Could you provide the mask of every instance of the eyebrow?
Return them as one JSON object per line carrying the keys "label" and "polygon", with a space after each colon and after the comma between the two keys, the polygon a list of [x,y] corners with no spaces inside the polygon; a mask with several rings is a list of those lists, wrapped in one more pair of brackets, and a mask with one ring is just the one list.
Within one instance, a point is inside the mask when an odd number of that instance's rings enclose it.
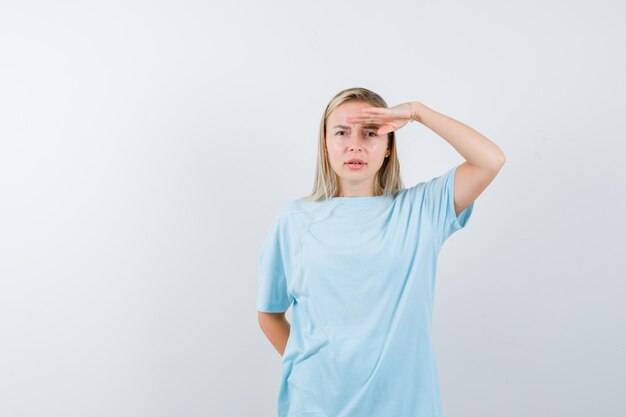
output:
{"label": "eyebrow", "polygon": [[[365,129],[379,129],[380,127],[380,125],[373,124],[363,125],[364,130]],[[348,126],[342,125],[336,125],[331,128],[333,129],[339,128],[344,129],[352,129]]]}

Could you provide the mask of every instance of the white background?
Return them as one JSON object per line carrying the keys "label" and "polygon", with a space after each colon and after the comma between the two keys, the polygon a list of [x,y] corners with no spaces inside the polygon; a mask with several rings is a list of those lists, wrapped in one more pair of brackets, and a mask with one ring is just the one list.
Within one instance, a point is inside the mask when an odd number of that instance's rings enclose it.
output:
{"label": "white background", "polygon": [[[0,417],[275,416],[280,357],[258,327],[255,305],[257,255],[271,218],[282,204],[311,191],[316,160],[318,127],[324,107],[336,92],[349,87],[366,87],[382,95],[390,106],[417,100],[480,131],[502,149],[508,160],[497,178],[477,200],[469,225],[448,240],[440,256],[433,326],[445,416],[618,417],[626,414],[623,385],[626,339],[624,220],[626,179],[624,174],[625,8],[619,1],[393,1],[241,2],[175,1],[1,2],[0,11]],[[404,185],[408,186],[441,174],[464,160],[447,142],[417,122],[396,132]]]}

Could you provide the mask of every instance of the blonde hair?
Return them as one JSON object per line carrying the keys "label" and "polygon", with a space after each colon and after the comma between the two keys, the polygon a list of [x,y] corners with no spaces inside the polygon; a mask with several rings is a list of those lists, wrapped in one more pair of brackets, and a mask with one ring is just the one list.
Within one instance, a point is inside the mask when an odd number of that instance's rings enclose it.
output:
{"label": "blonde hair", "polygon": [[[381,96],[376,93],[364,88],[355,87],[342,90],[333,97],[328,104],[323,114],[320,125],[319,134],[317,168],[312,193],[302,198],[309,200],[320,201],[337,196],[338,191],[338,182],[337,175],[332,168],[326,150],[326,125],[328,118],[332,111],[342,104],[353,101],[359,101],[366,102],[374,106],[388,108],[388,106]],[[400,175],[400,167],[395,144],[395,131],[387,134],[388,140],[389,156],[385,158],[381,167],[375,175],[374,184],[374,195],[394,195],[404,188]]]}

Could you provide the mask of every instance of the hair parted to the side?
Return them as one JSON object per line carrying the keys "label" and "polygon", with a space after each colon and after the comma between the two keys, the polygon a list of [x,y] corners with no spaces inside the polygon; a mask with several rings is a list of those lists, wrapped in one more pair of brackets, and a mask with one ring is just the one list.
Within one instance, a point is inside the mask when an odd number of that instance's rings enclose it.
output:
{"label": "hair parted to the side", "polygon": [[[308,200],[319,201],[328,199],[336,196],[338,192],[338,180],[337,175],[331,167],[325,145],[326,139],[326,125],[329,116],[335,108],[347,102],[356,101],[366,102],[374,106],[388,108],[387,104],[381,96],[376,93],[365,88],[354,87],[342,90],[333,97],[328,104],[322,116],[319,132],[318,155],[316,173],[312,193],[302,198]],[[374,187],[374,195],[394,195],[404,188],[400,175],[400,168],[395,145],[395,131],[387,134],[390,153],[375,176]]]}

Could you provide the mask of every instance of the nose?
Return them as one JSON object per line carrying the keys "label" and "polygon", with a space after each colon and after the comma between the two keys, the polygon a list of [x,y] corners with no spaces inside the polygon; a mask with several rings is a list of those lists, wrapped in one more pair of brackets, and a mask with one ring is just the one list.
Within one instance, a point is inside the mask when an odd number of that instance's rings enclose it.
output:
{"label": "nose", "polygon": [[362,148],[362,141],[364,141],[360,134],[361,132],[357,129],[353,129],[351,137],[349,143],[350,150],[352,150],[356,147],[360,149]]}

